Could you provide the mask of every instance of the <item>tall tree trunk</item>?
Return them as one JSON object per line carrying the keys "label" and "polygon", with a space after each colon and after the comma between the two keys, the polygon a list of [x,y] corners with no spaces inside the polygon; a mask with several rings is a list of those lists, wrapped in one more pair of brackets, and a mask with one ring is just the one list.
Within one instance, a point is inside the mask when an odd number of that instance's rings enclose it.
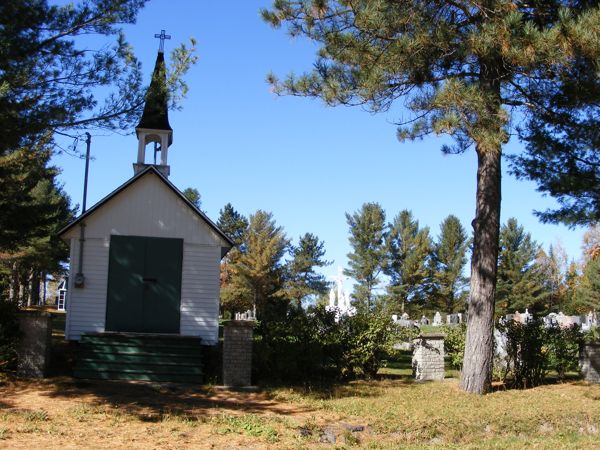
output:
{"label": "tall tree trunk", "polygon": [[31,274],[30,283],[30,292],[29,296],[30,302],[29,306],[33,305],[38,306],[40,303],[40,275],[38,271],[34,269]]}
{"label": "tall tree trunk", "polygon": [[501,195],[501,152],[499,147],[495,152],[478,150],[477,192],[476,201],[476,216],[474,222],[474,240],[471,267],[471,282],[464,361],[461,374],[460,387],[466,392],[482,394],[490,391],[493,359],[493,336],[494,306],[497,266]]}
{"label": "tall tree trunk", "polygon": [[19,299],[18,300],[19,286],[19,278],[18,263],[14,260],[11,265],[10,287],[9,288],[9,299],[11,302],[18,303]]}

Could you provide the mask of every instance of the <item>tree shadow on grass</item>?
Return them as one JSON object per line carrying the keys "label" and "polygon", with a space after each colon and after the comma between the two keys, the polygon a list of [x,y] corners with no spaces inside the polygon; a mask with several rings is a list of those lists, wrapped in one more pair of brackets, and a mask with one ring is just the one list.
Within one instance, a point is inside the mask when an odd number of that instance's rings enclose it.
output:
{"label": "tree shadow on grass", "polygon": [[81,380],[64,377],[48,379],[44,384],[37,387],[40,393],[51,398],[71,399],[97,406],[107,406],[136,417],[144,421],[159,421],[164,417],[173,415],[200,418],[223,413],[240,414],[255,414],[274,413],[280,415],[292,415],[309,413],[313,410],[309,407],[287,404],[277,401],[268,391],[247,392],[215,389],[215,388],[175,383],[164,383],[94,380]]}
{"label": "tree shadow on grass", "polygon": [[327,382],[296,384],[271,384],[265,387],[268,391],[276,392],[279,390],[284,390],[310,400],[325,400],[355,397],[366,398],[370,397],[373,398],[385,395],[384,390],[392,385],[396,387],[409,387],[414,385],[414,380],[406,376],[386,375],[377,375],[369,380],[356,380],[344,382]]}

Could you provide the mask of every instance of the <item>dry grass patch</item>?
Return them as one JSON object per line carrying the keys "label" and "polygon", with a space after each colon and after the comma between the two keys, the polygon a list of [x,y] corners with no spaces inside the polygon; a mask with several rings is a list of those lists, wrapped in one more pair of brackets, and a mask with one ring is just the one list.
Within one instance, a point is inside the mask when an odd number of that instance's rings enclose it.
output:
{"label": "dry grass patch", "polygon": [[525,391],[498,391],[483,397],[464,394],[458,390],[456,381],[416,384],[406,380],[356,382],[324,389],[274,388],[258,392],[221,391],[191,386],[124,382],[85,382],[68,379],[54,379],[39,382],[12,381],[0,386],[0,447],[13,448],[201,448],[488,448],[600,448],[600,387],[577,382],[541,387]]}

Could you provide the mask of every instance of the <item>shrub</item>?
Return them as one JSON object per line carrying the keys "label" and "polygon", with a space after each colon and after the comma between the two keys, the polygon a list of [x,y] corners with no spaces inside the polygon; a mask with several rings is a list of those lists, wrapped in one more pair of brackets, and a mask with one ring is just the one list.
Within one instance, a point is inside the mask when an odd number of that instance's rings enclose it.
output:
{"label": "shrub", "polygon": [[16,366],[18,341],[20,334],[18,319],[18,307],[15,303],[3,300],[0,300],[0,371],[4,372],[14,370]]}
{"label": "shrub", "polygon": [[583,336],[576,324],[570,328],[550,327],[545,327],[542,320],[533,320],[525,324],[509,321],[500,325],[499,329],[506,337],[506,365],[503,379],[505,383],[517,388],[526,388],[539,385],[545,381],[549,370],[555,370],[560,380],[563,380],[567,371],[577,369],[580,344],[583,342]]}
{"label": "shrub", "polygon": [[579,356],[580,348],[584,341],[584,337],[577,325],[573,325],[567,328],[551,327],[546,329],[546,347],[548,351],[548,358],[549,368],[557,372],[559,380],[563,381],[567,371],[577,371],[579,367]]}
{"label": "shrub", "polygon": [[397,338],[396,329],[387,314],[360,313],[351,317],[344,317],[339,323],[345,343],[343,351],[342,377],[364,377],[369,378],[375,375],[388,355],[393,351],[392,347]]}
{"label": "shrub", "polygon": [[454,326],[443,325],[440,329],[446,336],[444,342],[444,349],[445,353],[450,359],[452,367],[458,370],[462,370],[464,355],[466,332],[466,323],[461,323],[461,324]]}
{"label": "shrub", "polygon": [[261,321],[256,329],[254,351],[254,368],[256,378],[274,381],[311,381],[374,376],[394,344],[395,328],[387,315],[360,313],[352,317],[343,317],[336,321],[336,313],[321,306],[304,309],[291,307],[282,315],[272,315]]}

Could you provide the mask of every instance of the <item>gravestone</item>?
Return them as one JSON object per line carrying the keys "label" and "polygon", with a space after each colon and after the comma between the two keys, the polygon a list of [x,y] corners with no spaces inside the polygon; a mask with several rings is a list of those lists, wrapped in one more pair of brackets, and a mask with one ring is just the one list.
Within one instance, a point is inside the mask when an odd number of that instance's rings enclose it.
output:
{"label": "gravestone", "polygon": [[585,380],[594,383],[600,383],[600,343],[595,343],[591,344],[585,344],[582,348],[580,355],[580,365],[582,374]]}
{"label": "gravestone", "polygon": [[442,324],[442,317],[439,311],[434,314],[432,325],[435,326],[441,326]]}
{"label": "gravestone", "polygon": [[413,375],[417,381],[443,380],[445,376],[444,361],[444,341],[445,335],[442,333],[423,334],[413,340],[413,352],[412,363]]}
{"label": "gravestone", "polygon": [[246,387],[251,386],[252,356],[253,330],[255,322],[251,320],[233,320],[228,322],[224,326],[223,349],[223,385],[233,387]]}
{"label": "gravestone", "polygon": [[51,348],[52,328],[52,319],[49,313],[34,311],[24,311],[19,314],[19,326],[22,333],[17,352],[18,357],[17,376],[41,378],[46,375],[49,365]]}

